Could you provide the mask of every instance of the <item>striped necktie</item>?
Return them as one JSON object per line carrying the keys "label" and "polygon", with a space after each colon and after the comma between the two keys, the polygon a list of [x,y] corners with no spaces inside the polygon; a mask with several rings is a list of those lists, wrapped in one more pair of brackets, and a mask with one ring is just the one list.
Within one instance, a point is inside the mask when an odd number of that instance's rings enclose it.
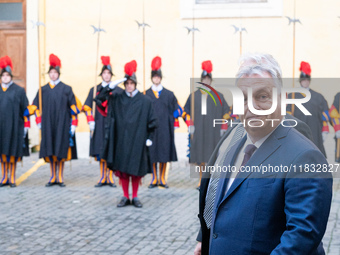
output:
{"label": "striped necktie", "polygon": [[[206,199],[205,208],[204,207],[203,217],[205,221],[208,228],[209,230],[210,228],[212,223],[213,213],[213,208],[215,201],[217,189],[220,178],[221,172],[219,171],[215,171],[211,176],[208,188]],[[245,131],[244,127],[242,126],[238,126],[227,148],[224,153],[223,161],[223,165],[221,166],[225,166],[228,162],[226,162],[226,157],[231,148],[242,138]]]}

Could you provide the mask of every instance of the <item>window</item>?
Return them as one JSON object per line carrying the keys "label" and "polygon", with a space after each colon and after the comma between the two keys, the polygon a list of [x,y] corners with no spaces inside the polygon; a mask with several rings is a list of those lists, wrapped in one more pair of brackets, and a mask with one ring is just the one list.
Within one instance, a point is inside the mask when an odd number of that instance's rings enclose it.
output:
{"label": "window", "polygon": [[283,0],[180,0],[181,18],[193,18],[193,16],[196,18],[219,18],[246,17],[268,17],[283,16]]}
{"label": "window", "polygon": [[12,2],[14,3],[0,3],[0,21],[9,21],[20,22],[23,20],[23,16],[22,3],[16,2]]}

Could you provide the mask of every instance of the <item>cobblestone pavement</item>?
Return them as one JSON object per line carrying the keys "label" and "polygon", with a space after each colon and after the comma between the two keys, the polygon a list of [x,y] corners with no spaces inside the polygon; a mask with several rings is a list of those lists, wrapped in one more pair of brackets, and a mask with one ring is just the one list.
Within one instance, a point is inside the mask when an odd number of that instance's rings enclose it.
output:
{"label": "cobblestone pavement", "polygon": [[[193,254],[199,224],[197,216],[198,208],[198,193],[196,189],[197,179],[189,178],[189,171],[185,155],[187,142],[185,134],[176,134],[177,151],[179,156],[179,162],[172,164],[168,180],[171,189],[157,189],[149,190],[147,186],[150,180],[150,176],[146,176],[140,189],[139,196],[144,206],[141,210],[131,206],[123,208],[115,207],[122,195],[121,188],[104,187],[100,188],[93,188],[99,177],[99,169],[97,163],[88,159],[73,161],[71,167],[69,161],[65,167],[65,188],[54,186],[48,189],[44,185],[49,179],[49,165],[42,166],[15,189],[7,188],[0,189],[0,254],[78,254]],[[340,181],[335,179],[332,209],[324,241],[324,246],[327,253],[331,255],[340,254]],[[21,176],[37,162],[38,158],[37,154],[33,154],[30,158],[25,158],[23,167],[19,164],[17,172],[17,177]],[[327,151],[330,159],[334,159],[334,143],[329,136],[327,143]]]}
{"label": "cobblestone pavement", "polygon": [[[44,186],[49,179],[50,172],[48,163],[41,167],[15,189],[7,188],[0,189],[0,254],[98,254],[192,254],[198,229],[198,192],[196,188],[198,180],[190,178],[185,156],[186,150],[186,139],[183,135],[185,142],[178,145],[179,162],[172,164],[168,180],[170,189],[147,189],[151,176],[146,176],[140,189],[139,196],[144,206],[140,209],[130,206],[123,208],[115,207],[122,195],[121,187],[113,188],[109,187],[93,188],[99,178],[99,170],[98,163],[87,159],[72,161],[72,168],[69,162],[66,163],[64,176],[66,187],[62,188],[55,186],[48,188]],[[25,158],[24,167],[18,164],[17,178],[31,168],[38,159],[38,155],[34,154],[29,158]]]}

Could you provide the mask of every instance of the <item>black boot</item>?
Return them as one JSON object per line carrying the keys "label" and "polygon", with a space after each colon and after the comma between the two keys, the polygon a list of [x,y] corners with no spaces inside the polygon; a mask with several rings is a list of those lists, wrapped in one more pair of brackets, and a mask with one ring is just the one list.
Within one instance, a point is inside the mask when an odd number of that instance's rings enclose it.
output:
{"label": "black boot", "polygon": [[9,183],[7,182],[6,183],[2,183],[1,182],[0,187],[3,187],[9,185]]}
{"label": "black boot", "polygon": [[159,188],[160,187],[167,189],[170,187],[166,184],[159,184]]}
{"label": "black boot", "polygon": [[117,207],[124,207],[131,204],[130,199],[126,198],[127,197],[122,197],[121,201],[118,203]]}
{"label": "black boot", "polygon": [[132,205],[133,205],[138,208],[141,208],[143,206],[139,199],[136,197],[132,199]]}
{"label": "black boot", "polygon": [[50,187],[56,184],[56,183],[49,182],[44,186],[49,187]]}
{"label": "black boot", "polygon": [[150,189],[154,188],[158,186],[157,184],[151,184],[147,187]]}

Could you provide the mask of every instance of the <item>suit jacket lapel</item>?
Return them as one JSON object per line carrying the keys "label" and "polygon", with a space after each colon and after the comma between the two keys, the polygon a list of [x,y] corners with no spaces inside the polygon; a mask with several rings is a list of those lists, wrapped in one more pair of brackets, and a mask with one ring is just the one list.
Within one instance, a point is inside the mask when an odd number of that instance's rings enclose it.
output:
{"label": "suit jacket lapel", "polygon": [[[290,128],[285,128],[280,125],[255,152],[248,162],[247,162],[246,166],[258,166],[261,164],[269,157],[280,147],[282,142],[279,140],[284,137],[285,137]],[[228,191],[223,198],[219,206],[232,194],[251,173],[252,172],[239,172],[233,183]]]}
{"label": "suit jacket lapel", "polygon": [[[202,206],[200,206],[200,212],[203,216],[203,213],[205,205],[205,199],[207,195],[207,192],[211,176],[210,172],[205,172],[207,173],[203,173],[200,189],[200,202]],[[236,125],[229,127],[226,132],[223,136],[218,143],[211,156],[208,162],[207,166],[213,166],[215,163],[217,159],[217,155],[219,151],[220,147],[233,130],[238,126]]]}
{"label": "suit jacket lapel", "polygon": [[[233,166],[238,155],[240,150],[244,144],[247,138],[247,136],[244,136],[240,141],[233,146],[227,154],[225,162],[230,162],[229,166]],[[225,186],[229,179],[227,175],[229,173],[227,172],[222,172],[220,177],[221,179],[219,182],[217,190],[217,196],[215,200],[215,206],[214,204],[215,209],[219,205],[221,200],[224,196],[225,192]]]}

